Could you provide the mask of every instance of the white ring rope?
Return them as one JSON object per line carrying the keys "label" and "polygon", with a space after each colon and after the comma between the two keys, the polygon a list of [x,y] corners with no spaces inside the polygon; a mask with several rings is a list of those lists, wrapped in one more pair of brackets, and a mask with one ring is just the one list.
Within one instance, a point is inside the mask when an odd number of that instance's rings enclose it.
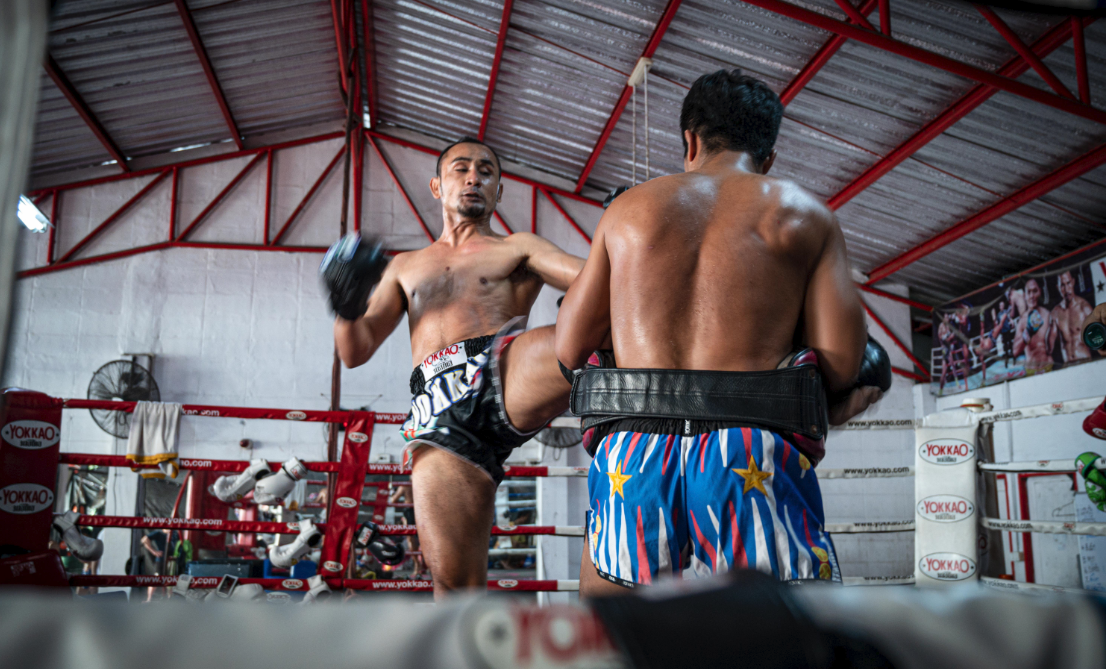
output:
{"label": "white ring rope", "polygon": [[886,533],[891,532],[913,532],[915,528],[915,521],[879,521],[844,523],[824,523],[824,530],[832,534]]}
{"label": "white ring rope", "polygon": [[1106,523],[1096,523],[1061,521],[1027,520],[1008,520],[984,517],[981,524],[987,529],[1016,532],[1034,532],[1056,534],[1099,536],[1106,536]]}
{"label": "white ring rope", "polygon": [[896,585],[913,585],[915,582],[915,578],[912,574],[902,576],[878,576],[856,577],[842,577],[842,584],[845,586],[873,586]]}
{"label": "white ring rope", "polygon": [[1029,461],[1002,463],[979,463],[978,468],[982,471],[1007,472],[1042,472],[1071,473],[1075,472],[1073,460],[1041,460],[1039,461]]}

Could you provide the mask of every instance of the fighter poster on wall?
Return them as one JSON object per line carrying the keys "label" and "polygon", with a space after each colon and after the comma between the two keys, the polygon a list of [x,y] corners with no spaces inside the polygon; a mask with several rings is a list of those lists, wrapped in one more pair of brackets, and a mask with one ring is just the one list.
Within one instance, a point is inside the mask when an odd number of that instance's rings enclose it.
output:
{"label": "fighter poster on wall", "polygon": [[1082,341],[1080,325],[1096,304],[1106,302],[1106,239],[935,308],[933,312],[933,345],[931,361],[931,391],[937,395],[948,395],[1103,358],[1102,352],[1090,350]]}

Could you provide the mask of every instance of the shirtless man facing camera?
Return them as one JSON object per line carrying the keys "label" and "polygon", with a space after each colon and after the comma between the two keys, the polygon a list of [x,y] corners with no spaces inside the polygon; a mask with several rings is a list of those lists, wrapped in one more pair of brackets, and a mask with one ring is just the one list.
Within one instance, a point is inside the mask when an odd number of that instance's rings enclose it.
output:
{"label": "shirtless man facing camera", "polygon": [[583,260],[567,254],[545,239],[525,232],[503,237],[491,231],[490,220],[502,193],[500,161],[492,148],[477,140],[466,137],[442,151],[429,189],[441,201],[444,227],[441,237],[424,249],[400,254],[388,262],[381,247],[357,236],[347,237],[331,248],[321,270],[331,292],[331,305],[337,315],[333,331],[339,356],[348,368],[365,364],[407,313],[413,358],[411,414],[404,425],[405,460],[412,465],[413,499],[421,548],[434,579],[437,599],[453,590],[486,587],[488,545],[494,517],[494,492],[504,476],[503,462],[512,451],[567,408],[570,386],[560,370],[553,350],[553,326],[523,331],[529,313],[544,283],[565,291],[583,266]]}

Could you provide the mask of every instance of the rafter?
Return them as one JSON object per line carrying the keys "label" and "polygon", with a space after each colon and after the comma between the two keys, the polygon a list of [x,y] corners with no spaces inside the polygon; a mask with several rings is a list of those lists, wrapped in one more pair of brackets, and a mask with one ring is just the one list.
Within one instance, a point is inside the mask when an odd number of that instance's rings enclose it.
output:
{"label": "rafter", "polygon": [[975,5],[980,13],[1043,80],[1060,95],[1074,99],[1074,96],[1060,80],[1002,19],[989,7],[981,5]]}
{"label": "rafter", "polygon": [[1079,96],[1080,101],[1086,104],[1091,104],[1090,91],[1083,21],[1079,18],[1073,16],[1070,20],[1073,38],[1073,47]]}
{"label": "rafter", "polygon": [[[779,96],[783,105],[788,105],[842,46],[847,42],[847,38],[834,34],[818,51],[791,81]],[[878,0],[864,0],[858,9],[862,16],[866,17],[876,8]]]}
{"label": "rafter", "polygon": [[45,59],[44,68],[57,87],[114,160],[123,172],[131,171],[122,152],[95,115],[50,54]]}
{"label": "rafter", "polygon": [[[575,193],[580,193],[620,118],[630,98],[633,89],[627,84],[623,89],[619,99],[582,171],[574,189]],[[642,54],[641,58],[651,58],[655,53],[678,9],[683,0],[669,0],[668,4],[656,26],[653,33]]]}
{"label": "rafter", "polygon": [[117,209],[95,228],[59,258],[57,263],[62,263],[71,259],[82,249],[101,234],[135,205],[139,202],[164,179],[171,174],[171,170],[162,170],[158,175],[148,183],[126,202]]}
{"label": "rafter", "polygon": [[207,217],[262,159],[266,157],[268,153],[260,152],[245,165],[180,234],[174,241],[183,242]]}
{"label": "rafter", "polygon": [[425,234],[431,243],[435,242],[435,238],[411,199],[404,186],[395,173],[393,168],[387,158],[381,150],[373,134],[365,133],[370,143],[380,159],[394,184],[407,204],[410,210],[417,220]]}
{"label": "rafter", "polygon": [[[838,193],[828,199],[827,204],[832,209],[837,209],[874,183],[972,111],[996,94],[998,89],[985,85],[978,85],[950,106],[942,113],[889,153],[866,170]],[[1039,56],[1044,57],[1065,43],[1071,35],[1071,23],[1063,21],[1035,42],[1031,49]],[[1004,64],[997,72],[1003,76],[1014,78],[1019,76],[1029,69],[1028,65],[1019,55]]]}
{"label": "rafter", "polygon": [[496,48],[492,66],[480,125],[478,139],[484,140],[496,85],[506,40],[514,0],[505,0],[497,40]]}
{"label": "rafter", "polygon": [[320,175],[312,185],[271,242],[265,239],[267,245],[275,247],[298,218],[326,179],[346,152],[346,147],[343,145],[324,169]]}
{"label": "rafter", "polygon": [[1036,87],[886,36],[781,0],[744,0],[746,3],[849,38],[873,47],[941,70],[958,76],[989,85],[1018,96],[1101,124],[1106,124],[1106,112],[1066,97],[1045,91]]}
{"label": "rafter", "polygon": [[876,283],[928,255],[975,231],[1084,174],[1106,163],[1106,144],[1104,144],[1030,184],[965,220],[949,228],[921,244],[903,253],[873,270],[869,274],[868,284]]}
{"label": "rafter", "polygon": [[223,90],[216,76],[209,57],[200,37],[189,8],[184,0],[174,0],[195,53],[203,69],[206,78],[218,105],[221,113],[231,133],[231,137],[238,149],[243,149],[244,145],[240,133],[232,115]]}
{"label": "rafter", "polygon": [[378,125],[376,102],[377,98],[376,91],[375,43],[375,35],[372,5],[368,0],[361,0],[363,26],[364,32],[364,55],[367,89],[365,95],[369,112],[370,126],[374,128]]}
{"label": "rafter", "polygon": [[879,0],[880,31],[885,35],[890,37],[891,35],[890,0]]}

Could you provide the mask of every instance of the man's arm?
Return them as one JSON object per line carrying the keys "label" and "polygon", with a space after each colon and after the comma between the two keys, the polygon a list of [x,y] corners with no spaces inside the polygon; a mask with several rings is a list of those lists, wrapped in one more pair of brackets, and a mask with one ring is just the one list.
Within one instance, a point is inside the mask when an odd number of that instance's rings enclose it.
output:
{"label": "man's arm", "polygon": [[561,305],[556,326],[555,351],[560,362],[571,370],[584,367],[590,355],[608,340],[611,325],[610,308],[610,294],[611,266],[605,243],[605,224],[609,219],[610,211],[618,206],[613,204],[598,225],[592,244],[590,254],[579,275],[569,288]]}
{"label": "man's arm", "polygon": [[829,228],[821,254],[814,267],[808,287],[804,307],[805,340],[817,353],[821,369],[825,378],[828,392],[835,393],[849,388],[856,379],[867,340],[865,317],[857,289],[851,277],[847,259],[845,242],[842,231],[830,211],[824,208],[817,214],[824,217]]}
{"label": "man's arm", "polygon": [[584,259],[568,254],[552,243],[540,236],[529,233],[516,233],[509,238],[515,243],[522,245],[528,257],[527,267],[536,274],[547,284],[559,290],[567,290],[584,266]]}
{"label": "man's arm", "polygon": [[335,318],[334,332],[335,344],[340,358],[347,368],[351,368],[359,366],[367,362],[387,337],[396,327],[402,318],[406,307],[406,296],[398,280],[397,267],[401,264],[400,255],[389,263],[368,302],[368,309],[364,316],[355,321],[349,321],[339,317]]}
{"label": "man's arm", "polygon": [[1013,357],[1017,357],[1023,353],[1026,345],[1025,336],[1025,328],[1028,317],[1023,315],[1017,322],[1013,347]]}

